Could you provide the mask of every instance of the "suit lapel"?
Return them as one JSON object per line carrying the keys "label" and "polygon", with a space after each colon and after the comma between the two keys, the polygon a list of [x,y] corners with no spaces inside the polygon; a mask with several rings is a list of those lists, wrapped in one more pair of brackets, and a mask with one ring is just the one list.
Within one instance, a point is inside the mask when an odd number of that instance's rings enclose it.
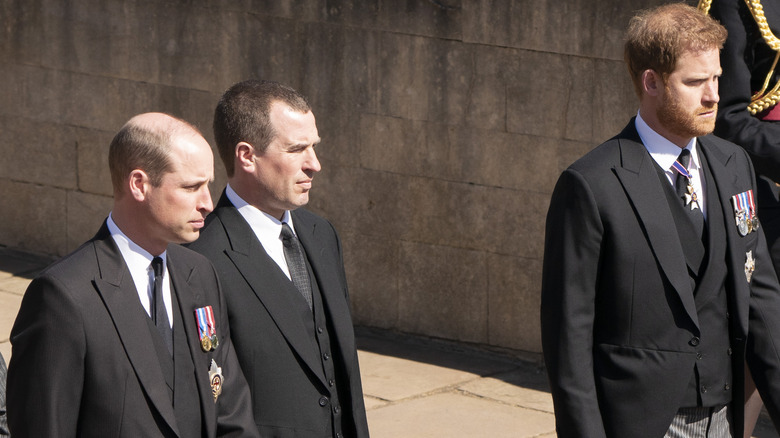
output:
{"label": "suit lapel", "polygon": [[94,243],[100,272],[100,276],[94,280],[97,289],[111,316],[128,358],[137,376],[140,383],[153,405],[175,433],[179,434],[171,401],[168,395],[165,382],[155,350],[150,346],[148,325],[145,319],[147,315],[138,298],[137,290],[122,256],[112,239],[105,224]]}
{"label": "suit lapel", "polygon": [[210,355],[205,354],[201,349],[194,313],[196,308],[205,306],[205,296],[197,279],[197,272],[195,268],[189,265],[177,245],[169,245],[168,250],[167,264],[172,284],[172,292],[176,295],[184,326],[177,329],[184,331],[189,349],[195,368],[195,376],[199,394],[202,413],[201,417],[207,431],[216,430],[214,415],[212,415],[214,403],[208,375],[209,359]]}
{"label": "suit lapel", "polygon": [[638,218],[646,231],[648,241],[663,271],[678,294],[687,313],[698,327],[698,319],[691,284],[683,251],[672,214],[652,159],[638,137],[633,119],[619,137],[619,142],[622,161],[622,167],[615,167],[614,170],[636,210]]}
{"label": "suit lapel", "polygon": [[229,239],[231,248],[225,250],[226,254],[234,264],[265,308],[291,346],[324,385],[326,381],[316,352],[317,348],[307,333],[303,322],[295,309],[295,302],[290,298],[299,293],[273,259],[269,257],[245,220],[223,194],[219,207],[215,212],[225,226],[225,231]]}

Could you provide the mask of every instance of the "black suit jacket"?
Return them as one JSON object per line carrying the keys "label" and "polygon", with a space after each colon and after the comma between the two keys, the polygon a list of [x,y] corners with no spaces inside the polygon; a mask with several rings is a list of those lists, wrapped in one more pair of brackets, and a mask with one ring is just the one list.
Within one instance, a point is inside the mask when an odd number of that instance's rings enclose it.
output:
{"label": "black suit jacket", "polygon": [[[8,372],[7,400],[9,426],[14,436],[47,437],[179,437],[178,427],[159,362],[149,335],[148,317],[141,303],[129,271],[105,224],[97,235],[72,253],[43,271],[28,287],[11,333],[12,355]],[[249,391],[233,349],[226,308],[213,267],[204,257],[173,243],[168,247],[167,266],[185,326],[173,330],[184,330],[195,367],[197,388],[200,398],[203,437],[230,436],[259,436],[252,421]],[[194,310],[210,304],[214,311],[220,344],[216,351],[207,353],[201,351]],[[208,373],[212,358],[222,368],[224,383],[222,395],[214,403]]]}
{"label": "black suit jacket", "polygon": [[[269,257],[247,223],[223,193],[215,210],[207,219],[207,223],[199,238],[189,247],[207,256],[216,267],[226,295],[230,320],[237,352],[252,393],[255,420],[263,437],[317,437],[330,436],[329,420],[331,405],[320,406],[322,396],[329,397],[331,386],[324,376],[316,345],[305,329],[302,317],[291,298],[300,294],[277,264]],[[329,222],[303,209],[291,212],[296,233],[305,251],[320,290],[330,325],[329,335],[338,373],[345,380],[339,393],[344,419],[344,432],[347,437],[368,437],[368,431],[340,242],[335,230]]]}
{"label": "black suit jacket", "polygon": [[[562,174],[553,193],[547,219],[543,274],[541,316],[543,349],[552,391],[559,437],[616,437],[649,438],[663,436],[681,403],[697,357],[691,339],[707,335],[699,332],[696,305],[680,239],[653,160],[638,137],[633,119],[622,133],[585,155]],[[762,228],[743,237],[737,231],[730,196],[755,188],[753,171],[746,152],[735,145],[713,136],[699,137],[699,147],[711,169],[713,180],[704,183],[715,185],[723,211],[709,209],[708,215],[723,215],[725,224],[727,278],[726,286],[730,316],[734,405],[742,407],[745,358],[776,424],[780,418],[780,322],[780,288],[768,254]],[[748,251],[755,259],[755,270],[749,284],[745,272]],[[741,436],[743,409],[733,409],[737,436]]]}

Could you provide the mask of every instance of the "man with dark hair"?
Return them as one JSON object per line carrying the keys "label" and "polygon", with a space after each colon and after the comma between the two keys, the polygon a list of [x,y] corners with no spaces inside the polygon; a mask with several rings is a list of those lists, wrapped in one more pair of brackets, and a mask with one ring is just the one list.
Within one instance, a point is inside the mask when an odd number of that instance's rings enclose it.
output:
{"label": "man with dark hair", "polygon": [[209,145],[191,124],[161,113],[145,113],[132,118],[115,137],[110,146],[109,163],[114,189],[114,207],[98,233],[74,252],[44,270],[28,287],[11,333],[12,355],[8,372],[8,423],[14,436],[49,437],[59,436],[104,437],[258,437],[252,418],[249,392],[232,345],[226,306],[212,265],[202,256],[175,244],[195,241],[212,204],[207,184],[213,179],[213,157]]}
{"label": "man with dark hair", "polygon": [[706,437],[742,437],[745,363],[768,396],[767,406],[776,424],[780,424],[780,350],[775,341],[780,335],[780,290],[754,206],[755,178],[749,156],[738,146],[708,134],[714,129],[718,103],[719,53],[727,34],[720,24],[688,5],[670,4],[640,13],[630,21],[624,55],[639,98],[639,113],[620,134],[591,151],[563,172],[554,190],[547,218],[541,308],[543,351],[551,385],[558,437]]}
{"label": "man with dark hair", "polygon": [[217,145],[228,174],[228,184],[215,210],[208,218],[200,238],[189,247],[205,255],[214,263],[226,292],[229,315],[238,357],[247,377],[252,395],[255,420],[263,437],[368,437],[368,431],[340,241],[330,222],[300,207],[307,204],[314,174],[321,169],[315,151],[320,139],[310,106],[302,96],[291,88],[275,82],[249,80],[233,85],[222,97],[215,111],[214,130]]}

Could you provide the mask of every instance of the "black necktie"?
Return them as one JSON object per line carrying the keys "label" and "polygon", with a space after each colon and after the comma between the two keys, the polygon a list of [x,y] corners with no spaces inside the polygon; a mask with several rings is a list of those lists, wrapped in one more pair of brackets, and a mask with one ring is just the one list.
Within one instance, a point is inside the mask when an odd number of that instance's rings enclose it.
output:
{"label": "black necktie", "polygon": [[[696,193],[692,192],[692,184],[687,177],[678,171],[675,184],[677,195],[681,198],[684,208],[694,225],[700,239],[703,237],[704,225],[704,218],[698,204],[695,200]],[[688,170],[690,164],[691,154],[689,149],[683,149],[678,157],[677,161],[685,168],[686,172],[690,174]],[[694,204],[696,208],[691,208]]]}
{"label": "black necktie", "polygon": [[163,277],[164,279],[163,260],[159,257],[154,257],[152,261],[152,266],[154,273],[153,302],[152,303],[152,316],[156,327],[170,353],[172,354],[172,332],[163,298]]}
{"label": "black necktie", "polygon": [[303,251],[299,241],[287,223],[283,223],[282,226],[281,236],[283,240],[283,248],[285,259],[287,263],[291,278],[293,283],[306,301],[310,309],[312,308],[312,294],[310,280],[304,257]]}

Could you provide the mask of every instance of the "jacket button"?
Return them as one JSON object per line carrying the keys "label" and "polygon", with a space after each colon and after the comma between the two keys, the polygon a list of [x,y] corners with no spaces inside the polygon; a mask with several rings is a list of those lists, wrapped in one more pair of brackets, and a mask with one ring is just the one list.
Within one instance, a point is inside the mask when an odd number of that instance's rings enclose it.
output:
{"label": "jacket button", "polygon": [[700,341],[701,340],[697,337],[690,338],[689,345],[694,346],[694,347],[699,345]]}
{"label": "jacket button", "polygon": [[696,356],[697,360],[701,360],[703,356],[702,353],[701,354],[700,352],[696,354]]}
{"label": "jacket button", "polygon": [[319,399],[319,405],[323,407],[325,407],[328,403],[328,398],[324,396]]}
{"label": "jacket button", "polygon": [[317,332],[321,334],[324,331],[322,327],[317,327]]}
{"label": "jacket button", "polygon": [[330,379],[328,382],[329,386],[332,386],[330,387],[334,386],[335,382],[333,379]]}
{"label": "jacket button", "polygon": [[729,391],[731,388],[729,384],[725,384],[724,386],[724,390],[727,391]]}
{"label": "jacket button", "polygon": [[339,414],[340,412],[340,408],[339,406],[335,406],[333,409],[333,411],[335,414]]}
{"label": "jacket button", "polygon": [[330,359],[330,355],[327,353],[326,353],[323,355],[323,359],[326,361]]}
{"label": "jacket button", "polygon": [[701,386],[701,391],[702,393],[706,393],[708,390],[708,388],[704,385]]}

